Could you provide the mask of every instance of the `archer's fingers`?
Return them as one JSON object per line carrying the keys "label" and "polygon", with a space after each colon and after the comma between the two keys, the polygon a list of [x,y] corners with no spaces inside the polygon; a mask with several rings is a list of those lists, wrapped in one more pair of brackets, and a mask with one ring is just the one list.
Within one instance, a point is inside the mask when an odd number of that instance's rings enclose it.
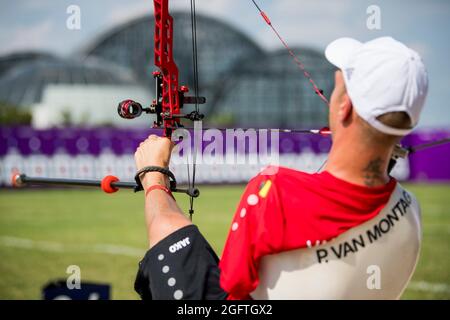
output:
{"label": "archer's fingers", "polygon": [[150,134],[145,141],[152,141],[157,140],[158,136],[154,135],[155,134]]}
{"label": "archer's fingers", "polygon": [[165,147],[169,148],[170,152],[172,151],[175,145],[175,144],[171,139],[167,137],[164,137],[160,139],[163,139],[162,142],[163,143]]}

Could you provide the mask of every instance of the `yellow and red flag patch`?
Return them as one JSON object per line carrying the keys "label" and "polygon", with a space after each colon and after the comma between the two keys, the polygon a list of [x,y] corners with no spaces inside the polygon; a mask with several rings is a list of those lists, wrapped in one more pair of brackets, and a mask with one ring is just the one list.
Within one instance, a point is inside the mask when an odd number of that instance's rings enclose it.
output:
{"label": "yellow and red flag patch", "polygon": [[272,184],[271,180],[267,180],[262,184],[261,184],[259,192],[259,195],[261,198],[265,198],[267,195],[272,185]]}

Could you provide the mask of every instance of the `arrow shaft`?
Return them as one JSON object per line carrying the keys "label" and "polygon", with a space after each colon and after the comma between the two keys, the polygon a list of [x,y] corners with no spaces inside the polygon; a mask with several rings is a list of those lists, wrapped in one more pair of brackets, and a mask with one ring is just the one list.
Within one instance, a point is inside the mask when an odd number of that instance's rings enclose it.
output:
{"label": "arrow shaft", "polygon": [[[79,179],[57,178],[31,177],[22,174],[17,178],[16,182],[18,186],[23,185],[48,185],[71,186],[99,187],[101,187],[101,180]],[[111,186],[117,188],[121,188],[132,189],[136,186],[136,182],[124,182],[118,181],[113,183],[112,181]]]}

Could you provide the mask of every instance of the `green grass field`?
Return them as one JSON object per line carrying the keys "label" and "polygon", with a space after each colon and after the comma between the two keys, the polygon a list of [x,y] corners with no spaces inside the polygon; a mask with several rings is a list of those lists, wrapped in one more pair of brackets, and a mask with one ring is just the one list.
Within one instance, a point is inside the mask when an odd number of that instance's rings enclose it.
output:
{"label": "green grass field", "polygon": [[[142,194],[121,191],[113,195],[107,195],[97,190],[70,190],[38,190],[0,191],[0,299],[41,299],[41,287],[51,280],[67,277],[66,270],[69,265],[78,265],[81,269],[81,276],[83,281],[94,281],[112,284],[112,299],[138,299],[133,287],[138,262],[146,249],[147,242],[144,224]],[[421,257],[413,279],[403,297],[405,299],[450,299],[450,264],[449,255],[450,233],[450,185],[407,185],[409,189],[415,193],[422,205],[424,230]],[[212,187],[212,186],[201,187],[202,195],[196,202],[195,222],[220,255],[235,208],[244,186]],[[182,208],[187,209],[187,197],[179,196],[178,199]]]}

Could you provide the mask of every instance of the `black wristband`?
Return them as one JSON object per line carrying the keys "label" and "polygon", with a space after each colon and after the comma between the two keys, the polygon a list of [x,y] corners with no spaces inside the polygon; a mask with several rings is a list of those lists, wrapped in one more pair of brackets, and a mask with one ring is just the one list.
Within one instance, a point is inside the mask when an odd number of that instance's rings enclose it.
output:
{"label": "black wristband", "polygon": [[149,172],[158,172],[168,176],[169,180],[169,187],[171,191],[175,191],[177,186],[176,180],[174,174],[167,168],[156,166],[147,166],[137,171],[136,175],[135,176],[136,186],[133,191],[137,192],[143,190],[143,188],[142,183],[140,178],[141,174]]}

